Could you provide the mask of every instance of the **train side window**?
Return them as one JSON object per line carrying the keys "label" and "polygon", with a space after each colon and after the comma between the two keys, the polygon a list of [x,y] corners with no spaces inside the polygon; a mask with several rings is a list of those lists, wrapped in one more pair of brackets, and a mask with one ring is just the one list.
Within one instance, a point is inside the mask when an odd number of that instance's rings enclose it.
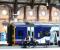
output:
{"label": "train side window", "polygon": [[39,32],[38,35],[38,37],[43,37],[43,33],[41,32]]}
{"label": "train side window", "polygon": [[50,33],[49,32],[45,32],[45,36],[50,36]]}
{"label": "train side window", "polygon": [[34,32],[32,32],[32,38],[34,36]]}
{"label": "train side window", "polygon": [[55,31],[57,32],[57,36],[59,36],[59,31]]}
{"label": "train side window", "polygon": [[28,31],[28,35],[30,36],[30,31]]}

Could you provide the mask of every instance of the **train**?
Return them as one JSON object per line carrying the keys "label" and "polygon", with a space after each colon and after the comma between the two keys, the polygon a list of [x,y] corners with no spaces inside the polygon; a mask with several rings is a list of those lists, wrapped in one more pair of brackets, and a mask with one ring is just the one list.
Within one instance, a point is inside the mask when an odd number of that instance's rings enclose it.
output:
{"label": "train", "polygon": [[[15,45],[22,45],[25,41],[29,41],[29,42],[32,41],[33,38],[33,41],[36,41],[38,44],[45,44],[49,42],[49,45],[50,43],[53,43],[53,44],[55,43],[58,44],[58,41],[60,40],[59,38],[59,24],[36,24],[36,23],[33,23],[33,24],[32,23],[17,23],[15,22],[15,23],[12,23],[14,29],[13,29],[13,38],[12,38],[13,40],[12,41],[14,41],[14,43]],[[9,29],[12,30],[12,29]],[[11,37],[10,35],[8,37],[10,36]],[[11,32],[11,31],[10,31]],[[9,32],[8,33],[9,33]],[[11,34],[11,33],[10,33]],[[28,37],[28,38],[27,37]],[[9,39],[9,38],[8,39]],[[27,38],[27,39],[26,39]],[[28,39],[28,40],[27,40]],[[12,43],[11,44],[12,44]]]}

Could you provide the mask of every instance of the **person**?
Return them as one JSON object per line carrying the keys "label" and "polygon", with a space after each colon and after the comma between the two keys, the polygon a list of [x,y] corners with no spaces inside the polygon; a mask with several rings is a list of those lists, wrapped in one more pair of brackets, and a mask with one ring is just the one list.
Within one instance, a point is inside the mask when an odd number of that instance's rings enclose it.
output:
{"label": "person", "polygon": [[26,36],[25,40],[23,44],[24,48],[28,48],[26,47],[29,46],[29,36]]}

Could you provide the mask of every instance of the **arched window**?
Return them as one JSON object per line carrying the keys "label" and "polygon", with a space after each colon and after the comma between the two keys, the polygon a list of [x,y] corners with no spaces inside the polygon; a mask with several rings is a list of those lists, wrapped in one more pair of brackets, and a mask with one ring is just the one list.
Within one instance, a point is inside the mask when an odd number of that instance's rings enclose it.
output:
{"label": "arched window", "polygon": [[36,16],[37,12],[36,9],[36,5],[32,10],[30,6],[27,6],[26,9],[26,19],[28,22],[32,22],[36,21],[37,17]]}
{"label": "arched window", "polygon": [[0,5],[0,22],[6,21],[7,23],[9,19],[9,8],[8,7],[4,5]]}
{"label": "arched window", "polygon": [[39,8],[39,21],[42,22],[48,22],[49,20],[49,11],[48,11],[46,6],[41,5]]}
{"label": "arched window", "polygon": [[19,22],[23,22],[24,18],[24,8],[22,8],[18,10],[17,13],[18,14],[17,19]]}
{"label": "arched window", "polygon": [[52,17],[52,22],[56,23],[59,22],[59,17],[60,13],[59,15],[60,11],[60,10],[54,7],[52,7],[51,15]]}
{"label": "arched window", "polygon": [[[7,37],[6,39],[7,31],[7,26],[9,21],[10,13],[9,15],[10,11],[11,10],[7,7],[9,6],[1,5],[0,5],[0,44],[8,44],[7,43]],[[3,42],[4,42],[5,43],[3,43]]]}
{"label": "arched window", "polygon": [[0,29],[1,27],[0,32],[7,32],[7,24],[9,21],[9,8],[8,7],[4,5],[0,5]]}

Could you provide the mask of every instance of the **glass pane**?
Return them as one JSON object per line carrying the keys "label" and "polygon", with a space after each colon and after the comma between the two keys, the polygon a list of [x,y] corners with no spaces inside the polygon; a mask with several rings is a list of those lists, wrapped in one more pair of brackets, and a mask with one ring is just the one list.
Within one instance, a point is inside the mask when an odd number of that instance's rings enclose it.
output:
{"label": "glass pane", "polygon": [[39,20],[40,22],[44,22],[45,23],[49,21],[49,11],[48,11],[46,6],[41,5],[39,8]]}
{"label": "glass pane", "polygon": [[1,1],[13,2],[15,0],[0,0]]}
{"label": "glass pane", "polygon": [[24,8],[22,8],[18,10],[17,13],[18,14],[17,19],[19,22],[23,22],[24,18]]}
{"label": "glass pane", "polygon": [[26,19],[28,22],[32,22],[36,21],[36,17],[37,11],[36,13],[36,8],[35,6],[32,10],[30,6],[27,6],[26,11]]}
{"label": "glass pane", "polygon": [[18,2],[30,2],[30,0],[18,0]]}
{"label": "glass pane", "polygon": [[51,3],[54,4],[59,4],[59,0],[51,0]]}
{"label": "glass pane", "polygon": [[54,23],[59,23],[59,22],[60,10],[54,7],[52,7],[52,13],[51,11],[52,21]]}
{"label": "glass pane", "polygon": [[46,3],[46,0],[35,0],[36,3]]}
{"label": "glass pane", "polygon": [[4,21],[8,22],[9,18],[9,8],[3,5],[0,5],[0,22],[4,22]]}

